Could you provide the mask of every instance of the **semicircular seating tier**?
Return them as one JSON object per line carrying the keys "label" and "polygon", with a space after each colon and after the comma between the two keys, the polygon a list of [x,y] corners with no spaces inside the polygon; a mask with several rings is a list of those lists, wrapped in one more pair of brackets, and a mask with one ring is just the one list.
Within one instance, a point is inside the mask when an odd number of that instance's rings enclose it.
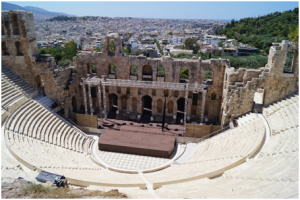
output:
{"label": "semicircular seating tier", "polygon": [[265,128],[261,116],[256,114],[251,114],[248,121],[243,125],[227,131],[214,137],[199,143],[196,148],[194,155],[186,162],[182,165],[172,165],[172,167],[156,172],[145,174],[145,176],[153,185],[155,189],[162,185],[175,183],[188,181],[201,178],[217,176],[221,174],[225,171],[234,167],[244,162],[248,158],[255,154],[262,144],[265,132]]}
{"label": "semicircular seating tier", "polygon": [[216,199],[221,198],[237,198],[241,199],[248,198],[286,198],[298,196],[299,191],[299,130],[298,111],[299,99],[298,94],[294,94],[263,109],[263,113],[272,131],[271,136],[267,140],[257,156],[248,160],[244,163],[224,172],[221,176],[209,179],[205,178],[176,184],[164,185],[155,191],[162,198],[212,198]]}
{"label": "semicircular seating tier", "polygon": [[15,108],[19,106],[22,103],[29,98],[32,98],[37,96],[38,95],[38,91],[29,85],[9,70],[6,67],[2,66],[1,77],[1,106],[3,110],[10,112]]}
{"label": "semicircular seating tier", "polygon": [[14,143],[15,139],[19,135],[21,135],[43,141],[47,143],[59,146],[68,149],[82,153],[90,154],[92,145],[96,141],[89,137],[84,133],[55,113],[53,113],[40,104],[34,100],[28,100],[20,106],[11,113],[7,120],[5,124],[5,133],[7,144],[11,144]]}

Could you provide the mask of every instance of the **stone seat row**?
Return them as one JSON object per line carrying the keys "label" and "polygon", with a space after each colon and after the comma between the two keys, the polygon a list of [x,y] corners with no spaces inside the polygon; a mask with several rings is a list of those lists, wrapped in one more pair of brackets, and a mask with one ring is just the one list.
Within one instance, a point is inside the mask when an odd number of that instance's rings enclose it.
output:
{"label": "stone seat row", "polygon": [[57,169],[63,168],[67,169],[90,170],[101,170],[102,168],[91,160],[90,156],[79,153],[60,147],[48,144],[42,141],[31,138],[29,138],[19,134],[12,145],[10,145],[10,149],[16,153],[17,155],[22,157],[22,159],[34,166],[38,167],[40,169],[56,168]]}
{"label": "stone seat row", "polygon": [[23,104],[15,110],[13,114],[7,119],[5,126],[5,131],[9,131],[13,133],[17,133],[22,134],[29,137],[36,138],[40,140],[72,150],[84,153],[91,154],[91,147],[94,141],[93,139],[86,136],[83,132],[79,132],[70,125],[66,123],[54,114],[42,106],[34,100],[29,100]]}
{"label": "stone seat row", "polygon": [[[287,105],[283,106],[280,100],[280,108],[277,104],[271,105],[277,109],[266,117],[270,127],[275,130],[279,130],[277,135],[271,135],[264,145],[257,157],[249,159],[240,165],[225,171],[221,177],[217,177],[210,179],[206,178],[174,184],[164,185],[155,192],[162,198],[242,198],[287,198],[299,194],[299,147],[298,106],[298,95],[291,95],[292,97],[285,98]],[[265,117],[267,112],[264,112]]]}
{"label": "stone seat row", "polygon": [[[253,147],[257,147],[261,143],[264,133],[265,128],[261,119],[259,118],[253,118],[253,121],[250,121],[245,124],[234,129],[230,130],[225,133],[215,136],[215,140],[207,140],[199,144],[194,154],[191,159],[186,162],[187,163],[197,162],[201,161],[217,159],[238,157],[243,157],[248,156],[249,152],[251,152]],[[249,133],[250,126],[254,130]]]}
{"label": "stone seat row", "polygon": [[261,157],[265,155],[271,155],[275,154],[286,153],[290,152],[299,151],[298,143],[299,139],[299,129],[298,127],[293,129],[287,130],[279,134],[273,136],[269,138],[268,142],[261,150],[259,154],[259,157]]}
{"label": "stone seat row", "polygon": [[265,181],[261,180],[257,180],[237,179],[228,178],[224,175],[220,177],[213,179],[202,179],[181,183],[169,185],[164,185],[160,188],[155,191],[160,197],[165,199],[168,198],[198,198],[196,199],[202,198],[225,199],[246,199],[253,198],[251,199],[274,198],[284,198],[292,196],[298,193],[297,188],[299,183],[291,182]]}
{"label": "stone seat row", "polygon": [[2,82],[1,90],[2,88],[1,99],[1,107],[6,110],[8,110],[8,106],[14,102],[19,100],[20,98],[24,97],[23,93],[18,90],[10,85],[9,83],[2,79],[1,84]]}
{"label": "stone seat row", "polygon": [[[299,102],[299,98],[298,94],[292,94],[283,99],[268,106],[263,108],[263,115],[266,117],[268,117],[280,109],[293,104],[298,104]],[[297,107],[296,110],[298,113],[298,106],[295,107]]]}
{"label": "stone seat row", "polygon": [[32,98],[38,95],[38,91],[25,82],[24,81],[9,70],[3,66],[2,65],[2,70],[1,75],[3,80],[4,79],[9,82],[9,84],[16,88],[23,93],[25,93],[28,97],[32,97]]}
{"label": "stone seat row", "polygon": [[262,144],[265,132],[265,128],[262,122],[262,118],[255,115],[250,121],[234,129],[229,130],[212,138],[199,143],[194,154],[187,162],[182,165],[172,165],[172,167],[159,171],[154,172],[144,175],[154,186],[156,188],[166,184],[171,184],[177,182],[183,182],[198,178],[210,177],[222,174],[224,171],[236,166],[245,161],[247,158],[252,156],[259,148]]}

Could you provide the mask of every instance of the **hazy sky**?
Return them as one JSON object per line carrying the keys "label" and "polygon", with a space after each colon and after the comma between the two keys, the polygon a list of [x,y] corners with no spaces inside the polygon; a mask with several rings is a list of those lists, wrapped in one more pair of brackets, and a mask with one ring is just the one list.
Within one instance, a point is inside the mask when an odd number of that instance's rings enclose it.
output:
{"label": "hazy sky", "polygon": [[148,2],[144,1],[126,2],[124,1],[120,2],[112,1],[109,2],[89,1],[13,1],[1,1],[15,4],[21,6],[32,6],[42,8],[48,10],[48,11],[61,12],[78,16],[97,16],[120,17],[133,17],[156,18],[181,19],[234,19],[238,20],[245,17],[256,17],[259,15],[263,15],[278,11],[280,12],[288,10],[292,10],[300,5],[298,1],[269,1],[265,2],[257,1],[248,2],[242,1],[220,1],[222,2],[214,1],[199,1],[185,2],[181,1],[167,2]]}

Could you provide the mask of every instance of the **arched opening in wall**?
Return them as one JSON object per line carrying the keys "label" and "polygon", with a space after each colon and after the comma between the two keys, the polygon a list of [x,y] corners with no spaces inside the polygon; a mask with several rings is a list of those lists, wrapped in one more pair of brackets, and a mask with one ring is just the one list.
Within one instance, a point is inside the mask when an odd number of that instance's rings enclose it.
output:
{"label": "arched opening in wall", "polygon": [[168,97],[169,93],[169,90],[164,90],[164,97]]}
{"label": "arched opening in wall", "polygon": [[137,100],[134,96],[132,99],[132,110],[137,110]]}
{"label": "arched opening in wall", "polygon": [[157,76],[160,77],[165,77],[165,69],[161,64],[160,66],[159,64],[158,68],[157,72],[158,70]]}
{"label": "arched opening in wall", "polygon": [[42,92],[43,84],[43,82],[40,75],[36,75],[35,78],[35,87],[38,89],[39,93]]}
{"label": "arched opening in wall", "polygon": [[204,74],[204,83],[206,83],[206,85],[212,85],[213,83],[213,69],[209,67],[205,69]]}
{"label": "arched opening in wall", "polygon": [[94,63],[91,63],[91,71],[92,73],[96,73],[96,68]]}
{"label": "arched opening in wall", "polygon": [[73,96],[72,99],[72,110],[75,114],[77,111],[77,101],[76,96]]}
{"label": "arched opening in wall", "polygon": [[142,69],[143,79],[143,81],[152,81],[152,67],[149,65],[144,65]]}
{"label": "arched opening in wall", "polygon": [[186,83],[188,79],[189,75],[189,69],[187,67],[183,67],[182,69],[181,67],[180,74],[180,81],[178,82],[182,83]]}
{"label": "arched opening in wall", "polygon": [[87,63],[87,74],[91,74],[92,73],[91,70],[91,64],[89,63]]}
{"label": "arched opening in wall", "polygon": [[152,115],[152,98],[149,96],[147,95],[142,97],[142,104],[143,108],[141,121],[143,123],[149,123],[150,121],[150,119]]}
{"label": "arched opening in wall", "polygon": [[115,94],[109,94],[108,99],[109,97],[109,104],[110,110],[108,114],[107,118],[114,119],[116,118],[116,112],[118,109],[118,96]]}
{"label": "arched opening in wall", "polygon": [[109,42],[109,53],[115,53],[116,47],[115,41],[112,39],[110,39]]}
{"label": "arched opening in wall", "polygon": [[127,100],[126,96],[122,96],[121,99],[121,108],[124,110],[128,109],[127,108]]}
{"label": "arched opening in wall", "polygon": [[173,102],[171,99],[167,104],[168,114],[172,114],[173,112]]}
{"label": "arched opening in wall", "polygon": [[160,98],[158,101],[157,99],[157,111],[158,113],[162,113],[162,109],[164,108],[162,108],[163,104],[163,102]]}
{"label": "arched opening in wall", "polygon": [[213,93],[211,93],[211,100],[216,100],[216,95],[213,91]]}
{"label": "arched opening in wall", "polygon": [[185,118],[184,117],[185,107],[185,98],[181,98],[177,100],[177,112],[176,123],[179,124],[181,119]]}
{"label": "arched opening in wall", "polygon": [[12,26],[12,29],[13,35],[19,35],[20,33],[19,29],[19,25],[18,16],[14,13],[13,12],[10,16],[10,22]]}
{"label": "arched opening in wall", "polygon": [[294,51],[288,51],[286,57],[284,66],[283,71],[285,73],[289,73],[293,72],[292,66],[293,62],[294,55]]}
{"label": "arched opening in wall", "polygon": [[108,69],[108,73],[111,74],[116,74],[116,67],[112,62],[110,65],[109,63]]}
{"label": "arched opening in wall", "polygon": [[132,64],[130,67],[130,75],[133,76],[137,76],[138,74],[138,69],[136,65]]}
{"label": "arched opening in wall", "polygon": [[2,55],[9,55],[7,49],[6,44],[7,43],[3,41],[2,44]]}
{"label": "arched opening in wall", "polygon": [[96,86],[91,86],[91,97],[93,98],[97,98],[97,91]]}
{"label": "arched opening in wall", "polygon": [[21,56],[23,55],[22,46],[21,48],[21,43],[18,41],[16,41],[15,44],[16,51],[16,55]]}
{"label": "arched opening in wall", "polygon": [[4,26],[4,21],[2,19],[1,28],[2,26],[1,33],[3,35],[5,35]]}

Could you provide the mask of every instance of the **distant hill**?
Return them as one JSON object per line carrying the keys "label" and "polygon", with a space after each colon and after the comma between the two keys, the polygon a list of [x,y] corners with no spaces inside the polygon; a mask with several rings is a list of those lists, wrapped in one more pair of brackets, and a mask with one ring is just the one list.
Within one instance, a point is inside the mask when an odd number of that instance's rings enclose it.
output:
{"label": "distant hill", "polygon": [[70,15],[65,13],[51,12],[44,9],[39,8],[37,7],[27,6],[23,7],[10,3],[5,2],[1,2],[2,6],[2,10],[20,10],[29,11],[33,12],[34,17],[37,18],[50,18],[59,16],[63,15],[68,16],[73,16],[75,15]]}
{"label": "distant hill", "polygon": [[298,25],[299,11],[298,7],[294,9],[282,12],[275,12],[267,15],[255,17],[250,17],[242,19],[238,21],[233,20],[227,24],[225,29],[218,31],[218,34],[225,34],[228,38],[235,39],[243,43],[249,43],[253,45],[257,48],[262,49],[268,52],[272,42],[279,42],[282,40],[289,40],[288,35],[290,32],[290,28],[294,29]]}

